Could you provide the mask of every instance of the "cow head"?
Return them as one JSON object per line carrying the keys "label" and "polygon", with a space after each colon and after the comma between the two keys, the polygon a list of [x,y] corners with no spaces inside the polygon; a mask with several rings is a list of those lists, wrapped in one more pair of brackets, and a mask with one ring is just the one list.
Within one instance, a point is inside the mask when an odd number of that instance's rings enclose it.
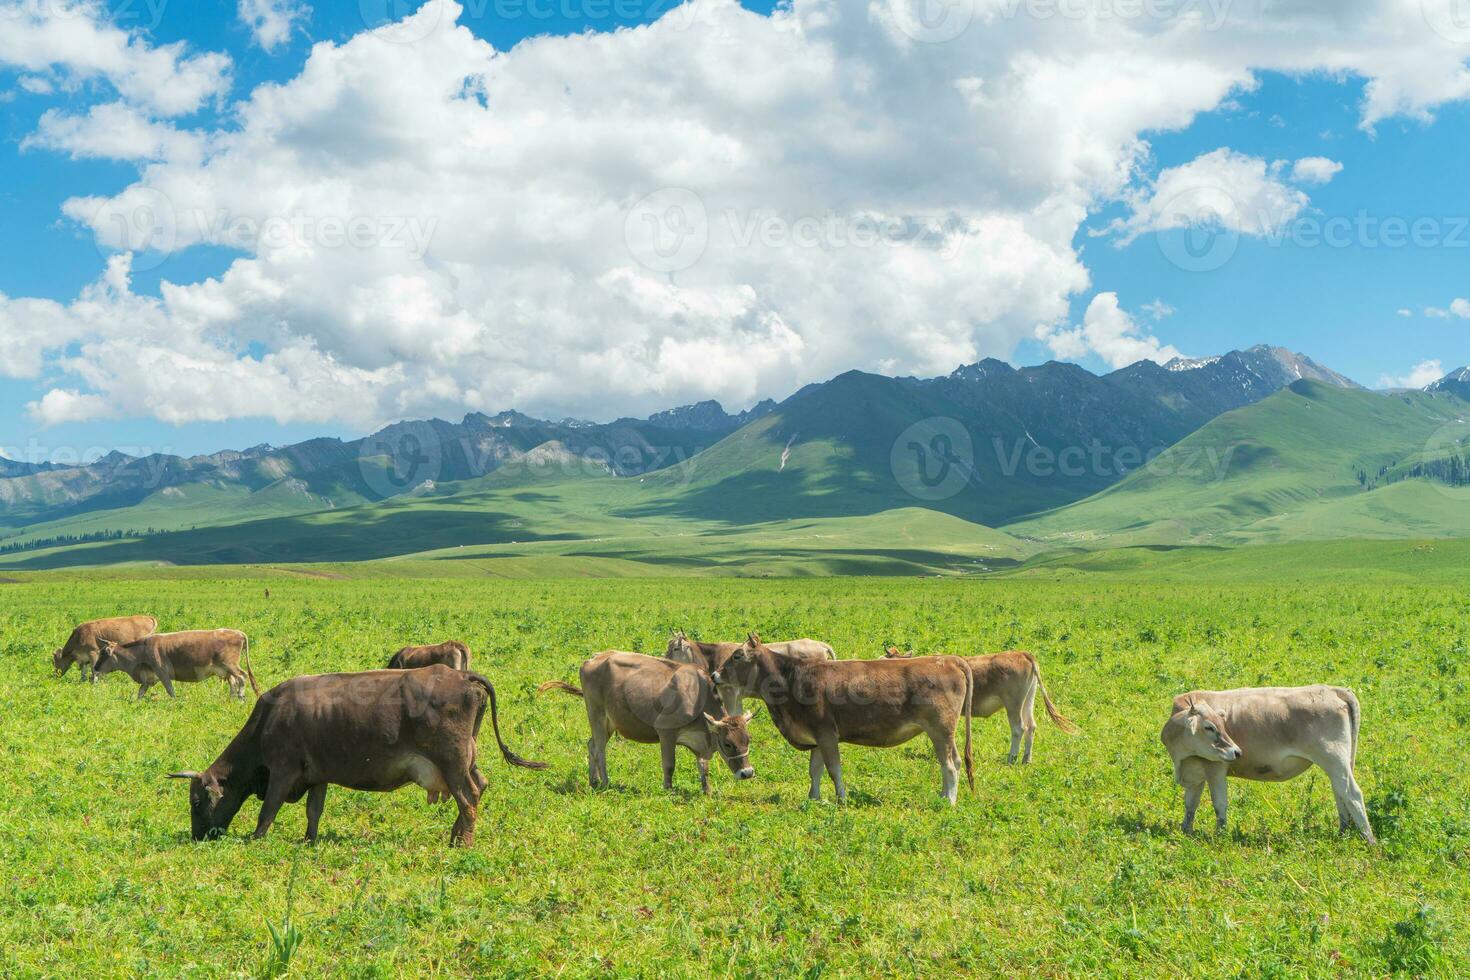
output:
{"label": "cow head", "polygon": [[701,665],[705,664],[706,659],[698,646],[681,630],[672,634],[665,652],[665,658],[690,664]]}
{"label": "cow head", "polygon": [[1240,758],[1242,751],[1226,731],[1223,715],[1211,706],[1191,696],[1181,705],[1176,705],[1176,710],[1165,727],[1161,737],[1176,762],[1189,757],[1196,757],[1216,762],[1231,762]]}
{"label": "cow head", "polygon": [[210,770],[202,773],[189,771],[168,774],[171,779],[189,779],[191,834],[194,841],[203,841],[221,836],[228,828],[243,802],[246,794],[234,789]]}
{"label": "cow head", "polygon": [[703,716],[708,729],[711,750],[722,757],[734,775],[742,781],[754,777],[755,771],[749,760],[750,738],[747,724],[754,716],[754,711],[736,715],[731,715],[718,719],[706,712]]}
{"label": "cow head", "polygon": [[97,658],[93,666],[94,677],[99,678],[112,672],[124,669],[117,655],[119,645],[113,641],[103,639],[99,642]]}
{"label": "cow head", "polygon": [[748,633],[746,642],[735,649],[718,664],[712,674],[712,679],[721,690],[722,694],[726,691],[747,693],[754,690],[754,666],[758,652],[764,648],[757,633]]}
{"label": "cow head", "polygon": [[54,651],[52,658],[54,671],[55,676],[59,677],[64,675],[71,666],[70,660],[64,658],[64,648],[59,648]]}

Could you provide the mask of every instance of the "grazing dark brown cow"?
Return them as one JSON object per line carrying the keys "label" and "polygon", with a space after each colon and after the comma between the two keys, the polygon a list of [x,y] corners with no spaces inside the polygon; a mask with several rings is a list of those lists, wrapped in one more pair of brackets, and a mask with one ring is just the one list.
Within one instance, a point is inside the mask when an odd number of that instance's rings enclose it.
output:
{"label": "grazing dark brown cow", "polygon": [[832,778],[839,802],[846,799],[839,750],[841,742],[877,747],[897,747],[921,733],[929,735],[942,771],[942,795],[952,804],[956,803],[958,756],[954,735],[961,718],[965,727],[964,764],[968,783],[973,788],[970,715],[974,683],[970,665],[961,657],[832,661],[802,659],[772,651],[754,634],[732,654],[713,680],[739,697],[758,695],[768,707],[775,726],[793,747],[810,752],[811,799],[819,801],[823,767]]}
{"label": "grazing dark brown cow", "polygon": [[61,677],[69,670],[73,663],[77,664],[82,681],[96,681],[95,666],[100,654],[102,642],[125,643],[144,638],[157,630],[157,619],[148,615],[100,619],[80,624],[73,630],[64,646],[53,653],[54,676]]}
{"label": "grazing dark brown cow", "polygon": [[388,669],[410,669],[438,664],[464,671],[469,669],[471,657],[468,647],[462,642],[451,640],[436,645],[428,646],[405,646],[392,656],[388,664]]}
{"label": "grazing dark brown cow", "polygon": [[225,678],[232,696],[243,700],[246,680],[259,697],[260,691],[249,662],[249,639],[243,632],[231,629],[219,629],[156,634],[123,645],[104,640],[94,674],[100,677],[115,671],[125,671],[139,686],[138,699],[142,699],[153,684],[161,682],[170,698],[175,697],[173,682],[198,682],[210,677]]}
{"label": "grazing dark brown cow", "polygon": [[[1078,728],[1060,713],[1051,699],[1042,681],[1038,664],[1033,654],[1025,651],[1007,651],[1001,653],[966,657],[974,677],[973,710],[974,717],[986,718],[1004,707],[1007,713],[1011,731],[1011,743],[1007,762],[1015,765],[1019,754],[1023,765],[1031,762],[1033,741],[1035,729],[1034,704],[1036,693],[1040,691],[1048,717],[1067,734],[1077,734]],[[915,656],[891,646],[885,650],[885,659],[909,659]]]}
{"label": "grazing dark brown cow", "polygon": [[436,665],[420,669],[300,676],[277,685],[259,699],[244,727],[207,771],[170,774],[190,781],[191,833],[196,841],[225,833],[245,799],[253,795],[263,800],[253,837],[264,838],[282,805],[307,797],[307,841],[315,841],[328,784],[364,791],[392,791],[412,782],[428,790],[431,800],[451,796],[459,808],[450,843],[471,845],[480,796],[487,783],[476,767],[477,736],[488,700],[498,747],[510,765],[543,770],[547,764],[525,760],[509,750],[499,734],[495,689],[485,677]]}
{"label": "grazing dark brown cow", "polygon": [[610,651],[590,657],[580,668],[581,689],[561,681],[546,682],[539,691],[560,690],[584,698],[591,736],[588,743],[589,783],[595,789],[609,786],[605,746],[613,731],[632,741],[660,745],[665,790],[672,790],[677,746],[683,745],[697,757],[702,792],[709,793],[709,760],[718,752],[738,779],[745,780],[756,774],[749,761],[749,714],[724,714],[710,674],[701,667],[633,653]]}

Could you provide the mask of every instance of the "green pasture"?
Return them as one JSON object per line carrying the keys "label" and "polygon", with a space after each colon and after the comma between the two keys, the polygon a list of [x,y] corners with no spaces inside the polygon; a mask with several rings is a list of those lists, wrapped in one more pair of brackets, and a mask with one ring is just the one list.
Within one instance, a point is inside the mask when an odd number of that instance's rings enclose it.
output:
{"label": "green pasture", "polygon": [[[1115,569],[1064,556],[1004,577],[831,579],[674,577],[599,579],[609,558],[562,555],[548,565],[495,556],[339,565],[0,573],[0,976],[37,976],[1069,976],[1460,976],[1470,963],[1469,566],[1457,545],[1400,543],[1334,555],[1330,548],[1238,549],[1228,561],[1209,549],[1120,552]],[[1068,738],[1042,718],[1031,767],[1004,766],[1008,734],[1000,716],[975,723],[976,787],[952,809],[938,801],[939,773],[924,739],[894,750],[843,748],[850,804],[807,803],[806,763],[762,717],[754,723],[756,779],[742,784],[720,769],[710,798],[700,797],[691,757],[681,754],[676,793],[661,792],[657,748],[616,741],[608,748],[613,790],[586,788],[584,710],[564,694],[533,695],[539,681],[572,678],[582,657],[607,647],[658,653],[675,627],[709,638],[814,636],[830,641],[843,657],[874,657],[884,644],[961,653],[1023,647],[1038,653],[1049,690],[1083,734]],[[461,637],[499,690],[504,736],[519,753],[552,763],[543,774],[507,767],[483,732],[482,766],[489,780],[473,849],[448,848],[453,806],[430,807],[416,788],[385,795],[330,790],[318,845],[302,846],[303,807],[287,806],[267,841],[249,842],[257,805],[249,802],[223,841],[191,842],[184,788],[165,773],[208,765],[249,714],[218,682],[180,686],[180,699],[133,703],[134,686],[119,674],[94,687],[50,677],[49,654],[76,621],[125,612],[156,613],[165,629],[231,625],[250,632],[255,671],[265,686],[301,673],[378,667],[400,644]],[[1232,783],[1232,830],[1189,838],[1178,832],[1182,797],[1157,738],[1171,696],[1191,688],[1324,682],[1353,686],[1364,705],[1358,772],[1382,846],[1339,836],[1327,780],[1310,774],[1283,785]],[[1361,573],[1378,556],[1391,571],[1378,579]]]}

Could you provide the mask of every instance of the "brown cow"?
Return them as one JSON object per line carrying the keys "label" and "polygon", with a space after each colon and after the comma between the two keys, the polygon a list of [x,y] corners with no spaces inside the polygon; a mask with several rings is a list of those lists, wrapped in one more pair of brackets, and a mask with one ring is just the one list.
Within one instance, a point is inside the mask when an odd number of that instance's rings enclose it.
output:
{"label": "brown cow", "polygon": [[249,662],[249,639],[242,631],[230,629],[155,634],[123,645],[104,641],[99,659],[94,669],[98,677],[116,671],[124,671],[140,685],[137,697],[141,700],[153,684],[161,682],[170,698],[175,697],[172,681],[195,682],[214,676],[227,679],[231,695],[243,700],[246,679],[259,697],[260,691]]}
{"label": "brown cow", "polygon": [[724,715],[711,675],[701,667],[633,653],[610,651],[595,655],[584,662],[580,670],[581,688],[561,681],[550,681],[540,686],[539,691],[560,690],[584,698],[591,736],[588,743],[589,783],[595,789],[609,786],[605,746],[613,731],[634,742],[661,745],[664,790],[672,790],[676,748],[682,744],[697,757],[702,792],[709,794],[709,761],[718,752],[739,780],[751,779],[756,773],[749,761],[749,714]]}
{"label": "brown cow", "polygon": [[96,681],[95,666],[100,654],[101,642],[127,643],[148,636],[157,630],[157,619],[150,616],[131,616],[95,620],[81,624],[73,630],[65,645],[53,653],[54,676],[61,677],[69,670],[73,663],[77,664],[82,681]]}
{"label": "brown cow", "polygon": [[468,647],[462,642],[451,640],[436,645],[428,646],[406,646],[394,654],[387,665],[388,669],[411,669],[438,663],[459,670],[465,671],[469,669],[471,656]]}
{"label": "brown cow", "polygon": [[510,750],[500,737],[495,690],[487,678],[437,665],[420,669],[300,676],[277,685],[258,700],[246,724],[207,771],[170,774],[190,781],[191,832],[195,841],[215,837],[226,831],[245,799],[253,795],[263,800],[253,837],[265,837],[282,804],[307,798],[306,841],[315,841],[328,785],[334,784],[351,789],[387,792],[413,782],[427,789],[431,800],[451,796],[459,807],[450,843],[471,845],[480,796],[487,783],[476,767],[477,739],[487,700],[500,753],[512,766],[543,770],[547,764],[525,760]]}
{"label": "brown cow", "polygon": [[[1019,753],[1022,764],[1030,763],[1032,755],[1032,743],[1035,731],[1034,704],[1036,693],[1040,691],[1048,717],[1067,734],[1077,734],[1078,728],[1059,712],[1045,688],[1035,656],[1027,651],[1008,651],[1001,653],[966,657],[974,676],[973,712],[976,717],[985,718],[1005,707],[1011,730],[1011,742],[1007,763],[1016,764]],[[889,659],[909,659],[915,656],[889,645],[884,656]]]}
{"label": "brown cow", "polygon": [[956,803],[958,755],[954,732],[963,717],[965,729],[964,764],[968,783],[973,790],[970,719],[974,681],[969,664],[961,657],[832,661],[809,660],[776,653],[752,634],[714,677],[717,684],[740,697],[756,695],[764,701],[778,730],[794,748],[810,751],[811,800],[819,800],[823,767],[832,778],[839,802],[846,799],[839,750],[840,742],[877,747],[897,747],[923,732],[931,738],[942,773],[942,795],[952,804]]}
{"label": "brown cow", "polygon": [[[702,666],[713,674],[721,668],[733,652],[742,645],[738,642],[711,643],[693,640],[681,630],[672,634],[664,655],[666,659]],[[802,638],[797,640],[766,644],[768,648],[780,653],[801,658],[819,660],[835,660],[836,656],[832,647],[820,641]],[[727,698],[725,690],[720,692],[726,713],[737,714],[742,710],[740,701]]]}

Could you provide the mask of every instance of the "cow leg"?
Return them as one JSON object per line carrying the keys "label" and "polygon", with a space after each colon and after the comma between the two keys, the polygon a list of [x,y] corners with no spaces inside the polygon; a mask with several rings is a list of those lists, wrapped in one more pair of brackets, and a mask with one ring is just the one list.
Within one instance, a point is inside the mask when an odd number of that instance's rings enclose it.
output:
{"label": "cow leg", "polygon": [[809,799],[815,801],[821,801],[821,792],[822,780],[825,768],[823,759],[819,749],[813,748],[809,754],[810,788]]}
{"label": "cow leg", "polygon": [[957,767],[959,754],[952,737],[948,732],[932,731],[930,735],[936,757],[941,769],[942,783],[941,795],[952,805],[956,804],[958,782]]}
{"label": "cow leg", "polygon": [[140,701],[143,700],[149,689],[154,683],[151,681],[139,681],[139,689],[136,696],[136,700]]}
{"label": "cow leg", "polygon": [[246,676],[237,666],[228,673],[227,678],[231,696],[239,700],[245,701]]}
{"label": "cow leg", "polygon": [[488,781],[478,769],[477,766],[472,766],[470,772],[478,791],[482,794],[488,785]]}
{"label": "cow leg", "polygon": [[309,843],[316,843],[318,832],[318,825],[324,806],[327,789],[327,783],[321,783],[311,787],[308,792],[306,803],[307,824],[305,836],[305,841]]}
{"label": "cow leg", "polygon": [[596,705],[588,701],[587,706],[590,734],[588,746],[589,784],[593,789],[606,788],[609,784],[606,761],[606,747],[609,737],[606,715],[600,705]]}
{"label": "cow leg", "polygon": [[663,777],[663,787],[667,792],[673,789],[673,778],[676,765],[677,733],[664,731],[660,731],[660,749]]}
{"label": "cow leg", "polygon": [[1020,755],[1025,729],[1022,720],[1022,705],[1006,703],[1006,708],[1011,734],[1011,739],[1007,762],[1012,765],[1016,764]]}
{"label": "cow leg", "polygon": [[1367,815],[1363,795],[1349,765],[1337,758],[1328,758],[1319,763],[1329,776],[1340,813],[1345,810],[1369,844],[1377,844]]}
{"label": "cow leg", "polygon": [[262,839],[266,836],[280,809],[290,795],[293,780],[272,770],[259,814],[256,828],[252,839]]}
{"label": "cow leg", "polygon": [[1034,677],[1028,689],[1022,706],[1021,715],[1023,730],[1023,743],[1022,764],[1029,764],[1032,757],[1032,747],[1036,725],[1034,710],[1034,704],[1037,688],[1037,683]]}
{"label": "cow leg", "polygon": [[709,775],[710,761],[709,757],[699,756],[697,759],[701,790],[704,795],[710,795],[710,790]]}
{"label": "cow leg", "polygon": [[1185,783],[1184,788],[1184,818],[1181,829],[1186,834],[1192,834],[1196,812],[1202,796],[1205,784],[1202,778],[1199,782]]}
{"label": "cow leg", "polygon": [[161,674],[159,678],[170,699],[176,698],[171,679],[167,674]]}
{"label": "cow leg", "polygon": [[1224,763],[1214,763],[1207,766],[1207,778],[1211,800],[1216,816],[1216,832],[1226,830],[1228,814],[1228,791],[1227,784],[1228,766]]}
{"label": "cow leg", "polygon": [[842,774],[839,744],[835,736],[818,743],[822,755],[824,764],[833,782],[838,803],[846,803],[846,792]]}
{"label": "cow leg", "polygon": [[458,816],[451,832],[451,846],[471,847],[473,843],[478,804],[480,797],[479,791],[474,782],[463,769],[444,770],[446,780],[450,785],[451,793],[458,807]]}

